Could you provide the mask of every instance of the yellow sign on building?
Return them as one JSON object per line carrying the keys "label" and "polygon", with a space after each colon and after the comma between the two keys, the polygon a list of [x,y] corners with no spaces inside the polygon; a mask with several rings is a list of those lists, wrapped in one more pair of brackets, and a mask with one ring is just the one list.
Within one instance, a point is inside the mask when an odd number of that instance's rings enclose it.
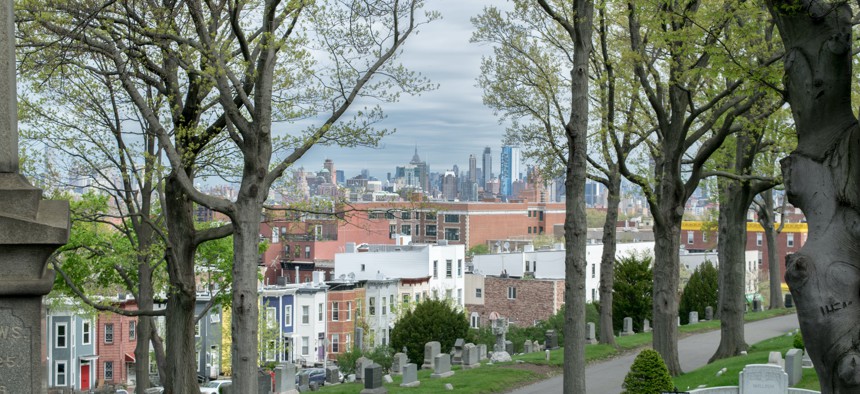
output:
{"label": "yellow sign on building", "polygon": [[[808,233],[808,223],[785,223],[781,232],[788,233]],[[684,231],[701,231],[706,222],[700,221],[683,221],[681,228]],[[764,230],[760,223],[756,222],[747,222],[747,232],[764,232]],[[779,224],[775,224],[775,228],[779,228]]]}

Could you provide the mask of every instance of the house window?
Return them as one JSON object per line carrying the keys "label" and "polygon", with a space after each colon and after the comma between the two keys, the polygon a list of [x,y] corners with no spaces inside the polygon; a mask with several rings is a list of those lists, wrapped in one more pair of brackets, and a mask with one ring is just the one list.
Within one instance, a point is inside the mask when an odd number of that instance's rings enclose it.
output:
{"label": "house window", "polygon": [[516,287],[508,287],[507,298],[510,299],[516,299]]}
{"label": "house window", "polygon": [[401,226],[401,234],[406,235],[411,235],[411,225],[407,224]]}
{"label": "house window", "polygon": [[475,297],[478,298],[482,298],[482,288],[476,288],[475,291]]}
{"label": "house window", "polygon": [[389,234],[392,235],[396,233],[396,226],[395,224],[391,224],[390,226],[389,224]]}
{"label": "house window", "polygon": [[324,305],[323,303],[319,303],[318,306],[318,321],[321,322],[323,321],[324,317]]}
{"label": "house window", "polygon": [[544,232],[544,228],[543,226],[539,226],[539,234],[543,234]]}
{"label": "house window", "polygon": [[452,299],[453,295],[452,291],[451,289],[447,289],[446,292],[446,299]]}
{"label": "house window", "polygon": [[527,259],[525,262],[525,271],[527,272],[531,272],[530,267],[530,263]]}
{"label": "house window", "polygon": [[303,356],[308,356],[309,354],[309,343],[310,345],[309,337],[305,336],[306,337],[302,337],[302,345],[301,352]]}
{"label": "house window", "polygon": [[702,243],[707,242],[707,231],[702,231]]}
{"label": "house window", "polygon": [[596,264],[592,264],[591,267],[591,278],[595,278],[596,276]]}
{"label": "house window", "polygon": [[393,309],[395,301],[394,298],[394,294],[391,294],[389,297],[389,303],[392,307]]}
{"label": "house window", "polygon": [[451,241],[459,241],[460,237],[459,236],[459,229],[457,228],[446,228],[445,231],[445,239]]}
{"label": "house window", "polygon": [[403,211],[401,214],[401,219],[406,220],[412,219],[411,218],[411,211]]}
{"label": "house window", "polygon": [[346,321],[350,321],[351,319],[352,306],[352,302],[347,302],[346,317]]}
{"label": "house window", "polygon": [[427,225],[425,234],[426,236],[435,237],[437,234],[437,226],[435,225]]}
{"label": "house window", "polygon": [[136,338],[136,321],[132,320],[129,323],[129,339],[131,340],[135,340]]}
{"label": "house window", "polygon": [[332,334],[331,339],[331,349],[332,353],[339,353],[339,334]]}
{"label": "house window", "polygon": [[387,298],[383,296],[382,298],[381,296],[382,304],[382,310],[381,315],[385,316],[387,313]]}
{"label": "house window", "polygon": [[528,234],[531,234],[532,232],[532,228],[530,225],[527,230]]}
{"label": "house window", "polygon": [[446,260],[446,278],[452,278],[452,265],[453,261],[451,260]]}
{"label": "house window", "polygon": [[82,343],[83,345],[87,345],[91,344],[91,322],[89,321],[83,321],[82,326]]}
{"label": "house window", "polygon": [[55,327],[55,339],[56,337],[55,343],[57,348],[67,348],[67,323],[57,323]]}
{"label": "house window", "polygon": [[200,337],[200,326],[199,321],[196,325],[195,323],[195,337]]}
{"label": "house window", "polygon": [[55,378],[54,380],[55,386],[67,386],[67,361],[56,361]]}
{"label": "house window", "polygon": [[463,304],[462,295],[462,289],[457,289],[457,301],[459,305],[461,305]]}
{"label": "house window", "polygon": [[763,237],[762,233],[756,233],[756,245],[758,246],[762,246],[763,241]]}
{"label": "house window", "polygon": [[591,300],[594,301],[597,299],[596,293],[596,289],[592,288],[591,291]]}
{"label": "house window", "polygon": [[418,303],[421,301],[421,293],[416,293],[415,296],[415,302]]}
{"label": "house window", "polygon": [[462,274],[463,263],[462,259],[458,259],[457,273],[457,277],[462,277],[463,273]]}
{"label": "house window", "polygon": [[794,247],[794,234],[792,233],[788,233],[787,236],[787,247]]}
{"label": "house window", "polygon": [[305,246],[305,258],[311,258],[311,247],[309,246]]}
{"label": "house window", "polygon": [[349,333],[345,334],[344,348],[348,350],[350,349],[351,339],[351,337]]}
{"label": "house window", "polygon": [[273,229],[272,234],[271,240],[273,244],[279,243],[279,234],[277,230],[278,229]]}
{"label": "house window", "polygon": [[438,278],[438,260],[434,260],[433,263],[433,275],[432,275],[434,279]]}
{"label": "house window", "polygon": [[113,381],[113,362],[111,361],[105,361],[103,365],[104,373],[104,380],[107,381]]}
{"label": "house window", "polygon": [[337,302],[332,302],[332,321],[339,321],[339,303]]}
{"label": "house window", "polygon": [[473,312],[471,315],[470,324],[471,328],[475,328],[476,329],[480,327],[480,318],[478,314],[479,313]]}
{"label": "house window", "polygon": [[544,219],[544,211],[538,211],[539,215],[539,221],[543,221]]}
{"label": "house window", "polygon": [[109,324],[105,324],[104,331],[104,343],[107,344],[112,344],[113,342],[113,325],[114,324],[110,323]]}
{"label": "house window", "polygon": [[303,305],[302,308],[302,324],[309,324],[309,319],[310,321],[309,314],[310,314],[308,305]]}
{"label": "house window", "polygon": [[694,232],[692,231],[688,231],[687,234],[687,244],[693,244],[694,240]]}
{"label": "house window", "polygon": [[286,245],[286,243],[283,247],[284,254],[288,259],[290,255],[290,245]]}
{"label": "house window", "polygon": [[410,300],[410,298],[409,294],[403,294],[402,297],[402,301],[404,305],[408,304]]}
{"label": "house window", "polygon": [[292,326],[292,305],[285,305],[284,308],[283,318],[285,327],[286,326]]}
{"label": "house window", "polygon": [[375,316],[376,312],[376,297],[370,297],[368,303],[369,311],[368,311],[370,316]]}
{"label": "house window", "polygon": [[267,327],[272,328],[273,328],[277,327],[276,312],[276,308],[274,307],[267,307],[265,313]]}
{"label": "house window", "polygon": [[361,264],[360,270],[362,271],[360,272],[365,272],[365,264]]}
{"label": "house window", "polygon": [[459,223],[460,219],[459,215],[455,214],[445,214],[444,217],[444,222],[447,223]]}
{"label": "house window", "polygon": [[276,361],[276,341],[274,340],[268,340],[266,344],[265,355],[266,353],[266,361]]}

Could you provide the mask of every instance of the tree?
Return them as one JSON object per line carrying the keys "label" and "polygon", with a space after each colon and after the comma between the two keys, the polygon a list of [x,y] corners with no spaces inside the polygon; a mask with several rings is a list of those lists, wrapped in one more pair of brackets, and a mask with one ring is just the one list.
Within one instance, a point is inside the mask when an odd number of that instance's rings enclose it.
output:
{"label": "tree", "polygon": [[[587,228],[584,193],[587,170],[587,137],[589,106],[589,61],[592,50],[593,0],[574,0],[571,4],[559,1],[538,0],[538,8],[528,1],[516,1],[514,12],[503,17],[498,9],[491,7],[472,22],[479,28],[472,40],[491,42],[499,45],[495,50],[495,57],[500,61],[486,61],[482,67],[485,73],[493,73],[490,77],[481,77],[478,82],[485,87],[484,99],[487,103],[515,121],[508,133],[526,132],[530,133],[529,129],[539,130],[537,137],[549,142],[550,148],[546,152],[545,163],[564,164],[566,198],[565,237],[566,248],[565,265],[565,303],[572,307],[566,308],[565,336],[571,338],[583,338],[585,334],[585,248],[587,241]],[[568,393],[585,392],[584,360],[584,341],[573,341],[564,348],[565,358],[563,392]],[[546,47],[560,49],[561,55],[548,51]],[[556,144],[556,138],[563,140],[562,144]],[[564,77],[563,69],[570,77]],[[520,123],[521,117],[526,123]]]}
{"label": "tree", "polygon": [[615,293],[613,305],[613,315],[614,319],[612,327],[620,330],[622,326],[624,317],[632,317],[634,330],[641,332],[644,319],[651,319],[651,310],[653,289],[652,274],[652,257],[645,255],[630,255],[617,259],[615,266]]}
{"label": "tree", "polygon": [[628,373],[625,377],[623,385],[624,390],[622,394],[658,394],[670,391],[674,388],[672,380],[668,370],[659,353],[651,349],[645,349],[638,354]]}
{"label": "tree", "polygon": [[[774,200],[773,189],[769,189],[758,196],[754,201],[754,205],[757,215],[758,221],[762,226],[765,233],[765,239],[768,252],[769,296],[769,309],[778,309],[784,307],[784,303],[782,291],[782,279],[781,266],[777,259],[779,252],[779,246],[776,241],[776,237],[781,233],[784,227],[785,221],[781,219],[778,227],[776,227],[775,220],[775,215],[777,212],[774,208]],[[783,206],[779,213],[785,215],[785,198],[783,198]]]}
{"label": "tree", "polygon": [[787,197],[792,204],[802,209],[806,216],[809,228],[808,238],[802,249],[788,257],[785,277],[796,304],[803,338],[818,375],[822,393],[845,393],[855,391],[860,381],[860,355],[856,343],[858,320],[860,274],[855,264],[858,260],[856,223],[860,206],[858,185],[857,160],[859,127],[852,106],[854,48],[852,7],[846,2],[768,0],[767,5],[775,21],[785,48],[785,72],[783,93],[791,106],[798,139],[797,149],[781,161]]}
{"label": "tree", "polygon": [[416,305],[414,309],[407,310],[391,331],[391,346],[395,349],[406,347],[409,360],[423,360],[424,354],[424,347],[427,342],[436,341],[440,342],[442,349],[450,349],[454,344],[457,338],[466,338],[469,333],[469,323],[465,313],[458,309],[447,300],[427,299]]}
{"label": "tree", "polygon": [[695,269],[681,296],[679,307],[679,312],[682,324],[689,324],[689,312],[696,311],[703,317],[707,306],[713,307],[717,305],[718,297],[718,271],[710,261],[705,261]]}
{"label": "tree", "polygon": [[[43,40],[38,48],[60,48],[72,65],[86,69],[98,64],[104,74],[114,76],[158,140],[172,169],[165,186],[165,207],[173,251],[178,263],[171,270],[177,297],[172,297],[168,305],[183,309],[193,304],[193,250],[203,241],[232,232],[234,244],[232,318],[234,384],[243,391],[257,392],[257,269],[260,215],[272,183],[315,144],[373,145],[390,131],[373,128],[383,116],[380,106],[349,111],[357,100],[395,101],[401,93],[414,94],[434,87],[425,79],[394,62],[418,27],[438,17],[437,13],[423,13],[421,0],[328,1],[310,2],[300,0],[234,1],[211,2],[166,0],[160,4],[126,3],[54,2],[43,8],[36,1],[27,17],[44,34],[32,36]],[[195,189],[193,180],[201,169],[198,161],[204,153],[232,159],[239,185],[236,202],[212,196]],[[198,232],[192,227],[192,201],[229,216],[232,226]],[[273,123],[291,124],[311,117],[313,125],[303,129],[294,126],[291,134],[276,138]],[[183,331],[193,328],[193,319],[179,313],[172,325]],[[176,392],[193,392],[193,376],[182,376]],[[317,61],[316,55],[328,58],[325,62]],[[182,354],[194,355],[193,349]]]}

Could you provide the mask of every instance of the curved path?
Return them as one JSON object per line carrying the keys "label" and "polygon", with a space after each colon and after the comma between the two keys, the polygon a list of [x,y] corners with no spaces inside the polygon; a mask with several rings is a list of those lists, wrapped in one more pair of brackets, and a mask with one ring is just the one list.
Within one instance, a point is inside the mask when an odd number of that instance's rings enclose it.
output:
{"label": "curved path", "polygon": [[[591,364],[586,367],[586,385],[588,394],[606,394],[621,393],[623,380],[633,362],[637,353],[631,352],[626,355],[601,362]],[[679,341],[679,359],[683,370],[688,371],[696,369],[706,364],[715,351],[719,343],[720,330],[691,335]],[[753,344],[763,340],[784,334],[789,331],[799,327],[796,314],[792,314],[745,324],[745,339],[748,344]],[[511,394],[535,394],[562,393],[562,377],[561,375],[512,391]]]}

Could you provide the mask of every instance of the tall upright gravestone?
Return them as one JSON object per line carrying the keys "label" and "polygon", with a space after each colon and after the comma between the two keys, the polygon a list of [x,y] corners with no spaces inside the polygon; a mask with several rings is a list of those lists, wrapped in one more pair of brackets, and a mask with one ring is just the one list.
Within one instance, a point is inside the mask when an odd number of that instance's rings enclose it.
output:
{"label": "tall upright gravestone", "polygon": [[0,361],[0,393],[43,393],[47,391],[46,353],[43,343],[43,329],[44,310],[41,298],[52,290],[55,275],[53,271],[46,269],[47,259],[56,249],[68,241],[70,224],[68,202],[42,200],[42,191],[32,186],[19,172],[16,90],[14,47],[15,43],[13,1],[4,1],[0,7]]}

